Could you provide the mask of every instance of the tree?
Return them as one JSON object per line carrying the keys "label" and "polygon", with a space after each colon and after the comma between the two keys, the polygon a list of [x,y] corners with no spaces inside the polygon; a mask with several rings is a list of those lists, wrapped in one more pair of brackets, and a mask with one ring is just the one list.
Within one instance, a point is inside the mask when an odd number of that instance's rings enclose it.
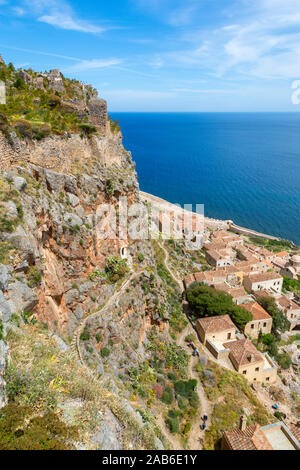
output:
{"label": "tree", "polygon": [[278,330],[283,333],[291,328],[290,327],[290,323],[284,314],[279,308],[276,304],[275,299],[274,299],[270,297],[261,297],[258,301],[261,306],[269,313],[273,320],[273,331],[275,332]]}
{"label": "tree", "polygon": [[230,295],[226,293],[207,286],[195,283],[187,290],[187,300],[197,316],[202,317],[222,315],[229,314],[236,326],[242,330],[243,330],[246,324],[251,321],[253,317],[252,314],[240,306],[237,306]]}

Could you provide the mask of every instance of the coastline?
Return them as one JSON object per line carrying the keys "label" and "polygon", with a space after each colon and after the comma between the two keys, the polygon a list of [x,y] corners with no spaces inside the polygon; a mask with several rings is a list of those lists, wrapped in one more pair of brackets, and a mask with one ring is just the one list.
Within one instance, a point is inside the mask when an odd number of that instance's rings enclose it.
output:
{"label": "coastline", "polygon": [[[241,235],[250,236],[277,241],[285,241],[291,243],[294,249],[300,249],[293,241],[259,232],[249,228],[242,227],[236,224],[231,220],[222,220],[210,218],[204,216],[204,221],[205,227],[210,228],[214,230],[219,229],[229,230]],[[139,191],[141,199],[145,201],[163,209],[167,209],[175,212],[181,210],[185,212],[189,212],[172,203],[152,194],[141,191]],[[196,213],[192,212],[193,214],[197,215]]]}

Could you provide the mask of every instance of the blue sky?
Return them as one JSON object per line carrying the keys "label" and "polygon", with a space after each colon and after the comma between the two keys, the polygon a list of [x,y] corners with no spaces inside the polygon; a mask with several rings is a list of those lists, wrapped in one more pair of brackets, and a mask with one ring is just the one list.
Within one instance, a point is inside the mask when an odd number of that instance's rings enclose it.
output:
{"label": "blue sky", "polygon": [[20,67],[42,70],[60,68],[65,75],[93,84],[99,91],[100,96],[108,100],[110,111],[299,111],[300,107],[292,104],[291,100],[293,80],[300,80],[300,0],[118,0],[110,1],[72,0],[0,0],[0,52],[4,59]]}

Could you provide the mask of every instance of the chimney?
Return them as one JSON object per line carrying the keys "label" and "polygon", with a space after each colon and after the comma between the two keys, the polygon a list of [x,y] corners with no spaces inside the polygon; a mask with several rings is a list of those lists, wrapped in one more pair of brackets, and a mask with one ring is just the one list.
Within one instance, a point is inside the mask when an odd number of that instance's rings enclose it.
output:
{"label": "chimney", "polygon": [[241,431],[245,431],[247,427],[247,417],[244,415],[242,415],[240,419],[240,429]]}

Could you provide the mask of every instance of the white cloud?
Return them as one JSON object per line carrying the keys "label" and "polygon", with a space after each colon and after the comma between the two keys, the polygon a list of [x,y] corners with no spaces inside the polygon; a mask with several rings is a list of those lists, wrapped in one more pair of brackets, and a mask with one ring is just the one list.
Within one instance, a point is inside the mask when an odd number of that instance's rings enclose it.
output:
{"label": "white cloud", "polygon": [[39,21],[61,29],[62,29],[95,34],[104,32],[107,29],[88,21],[77,18],[72,8],[67,1],[63,0],[23,0],[23,4],[27,6],[27,13],[34,13]]}
{"label": "white cloud", "polygon": [[75,72],[75,71],[79,72],[83,71],[101,69],[101,68],[105,68],[117,65],[121,63],[121,60],[117,59],[93,59],[91,60],[83,60],[68,68],[69,69],[66,70]]}
{"label": "white cloud", "polygon": [[217,76],[237,77],[241,76],[250,78],[254,76],[269,79],[287,79],[294,78],[299,76],[300,63],[299,59],[300,51],[300,0],[253,0],[242,2],[241,7],[238,11],[232,10],[232,17],[230,17],[230,23],[221,25],[218,29],[202,29],[190,30],[183,34],[182,39],[192,45],[189,49],[173,52],[169,57],[175,62],[187,65],[194,65],[210,74]]}
{"label": "white cloud", "polygon": [[38,21],[43,22],[48,24],[62,29],[90,33],[100,33],[105,31],[105,29],[91,24],[85,21],[80,20],[73,18],[62,13],[57,12],[50,15],[45,15],[38,18]]}

